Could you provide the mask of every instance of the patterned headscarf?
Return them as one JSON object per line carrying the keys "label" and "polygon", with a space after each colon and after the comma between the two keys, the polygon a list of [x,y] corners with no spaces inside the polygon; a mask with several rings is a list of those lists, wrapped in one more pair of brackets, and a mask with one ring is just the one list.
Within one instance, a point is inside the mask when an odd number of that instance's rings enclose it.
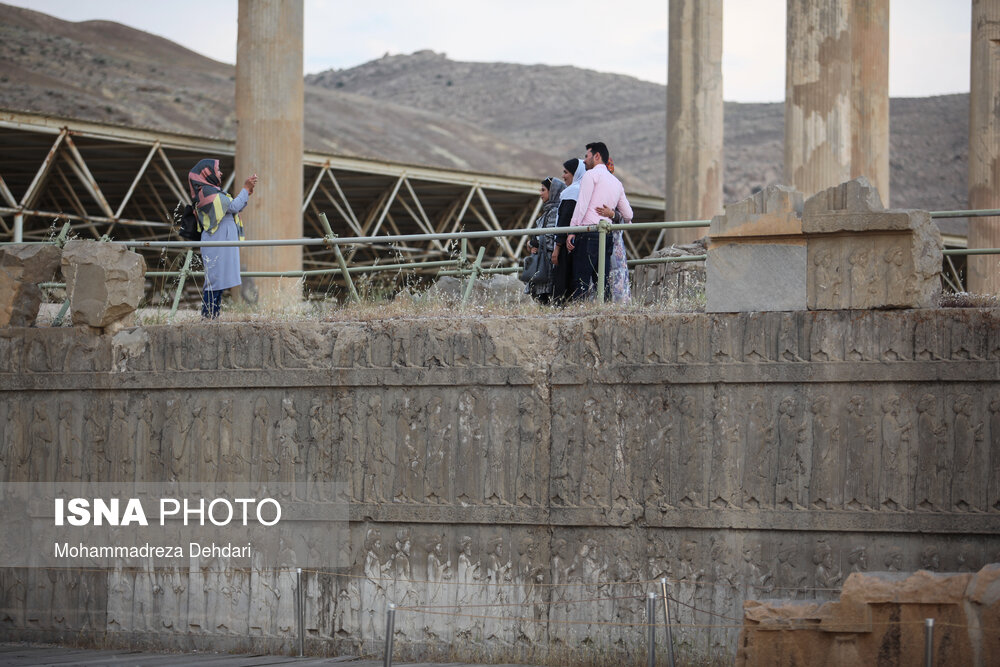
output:
{"label": "patterned headscarf", "polygon": [[[201,159],[191,170],[188,175],[188,179],[191,197],[198,221],[200,230],[214,234],[228,210],[232,197],[222,189],[222,185],[217,175],[219,168],[219,159]],[[233,215],[237,227],[239,239],[244,241],[243,224],[238,214]]]}

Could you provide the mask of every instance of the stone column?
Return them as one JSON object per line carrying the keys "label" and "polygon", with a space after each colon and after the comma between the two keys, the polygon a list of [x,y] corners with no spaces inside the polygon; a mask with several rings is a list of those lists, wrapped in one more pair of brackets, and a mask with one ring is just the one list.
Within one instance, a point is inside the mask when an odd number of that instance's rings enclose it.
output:
{"label": "stone column", "polygon": [[787,0],[786,47],[785,148],[784,179],[807,198],[820,191],[850,179],[851,151],[851,91],[852,79],[851,0]]}
{"label": "stone column", "polygon": [[[304,93],[303,66],[303,0],[239,0],[236,78],[236,111],[238,124],[236,150],[236,181],[233,189],[238,189],[246,177],[256,172],[261,180],[244,214],[247,239],[301,238],[304,234],[302,225]],[[297,271],[302,269],[302,246],[243,249],[243,262],[249,270],[272,271]],[[300,300],[299,279],[257,279],[260,297],[265,304],[278,305]]]}
{"label": "stone column", "polygon": [[889,0],[853,0],[851,23],[853,73],[852,77],[851,156],[850,178],[865,177],[877,190],[884,205],[889,206],[890,183],[889,166],[889,105],[888,82],[889,46]]}
{"label": "stone column", "polygon": [[[666,220],[708,219],[722,212],[723,146],[723,94],[721,62],[722,58],[723,0],[669,0],[669,62],[667,96],[667,177]],[[704,229],[667,230],[666,244],[687,242],[704,236]]]}
{"label": "stone column", "polygon": [[[1000,0],[972,0],[970,111],[969,188],[969,205],[971,209],[1000,209],[1000,121],[997,111],[1000,106]],[[971,293],[1000,294],[1000,256],[991,255],[968,257],[968,288]],[[986,218],[969,218],[968,243],[969,248],[1000,247],[1000,217]]]}

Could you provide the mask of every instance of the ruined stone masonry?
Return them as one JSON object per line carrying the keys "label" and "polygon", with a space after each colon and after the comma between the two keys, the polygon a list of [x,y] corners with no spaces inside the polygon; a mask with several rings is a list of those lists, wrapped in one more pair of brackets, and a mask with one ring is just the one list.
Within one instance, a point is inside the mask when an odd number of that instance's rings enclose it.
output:
{"label": "ruined stone masonry", "polygon": [[[735,657],[737,629],[708,627],[720,616],[741,620],[744,600],[779,597],[811,602],[834,600],[847,574],[884,570],[976,571],[1000,557],[1000,314],[989,310],[900,310],[896,311],[815,311],[547,318],[466,318],[357,323],[213,324],[139,329],[101,337],[70,329],[0,329],[0,480],[190,481],[284,479],[295,485],[298,506],[329,502],[310,493],[327,481],[338,483],[349,506],[351,539],[328,567],[304,572],[307,651],[317,653],[379,651],[387,605],[461,605],[463,616],[403,611],[396,616],[397,657],[456,655],[567,663],[560,656],[600,655],[605,664],[632,661],[643,652],[643,597],[651,579],[670,578],[680,654]],[[295,647],[294,576],[286,570],[183,562],[172,568],[88,570],[1,569],[0,640],[74,640],[95,645],[288,651]]]}
{"label": "ruined stone masonry", "polygon": [[772,185],[743,201],[727,207],[725,214],[712,219],[706,271],[706,311],[729,312],[898,308],[933,308],[939,298],[943,243],[939,231],[925,210],[884,210],[877,191],[862,177],[820,192],[803,203],[801,194],[786,186]]}

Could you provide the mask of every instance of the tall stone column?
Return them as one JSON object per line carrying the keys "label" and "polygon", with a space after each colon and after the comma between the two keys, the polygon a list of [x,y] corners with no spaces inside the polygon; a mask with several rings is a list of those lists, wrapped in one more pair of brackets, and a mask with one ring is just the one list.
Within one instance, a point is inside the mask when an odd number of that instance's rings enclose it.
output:
{"label": "tall stone column", "polygon": [[[669,56],[667,98],[667,177],[666,220],[708,219],[722,212],[723,146],[723,95],[722,74],[723,0],[669,0]],[[687,242],[704,236],[704,229],[668,230],[665,236],[667,244]]]}
{"label": "tall stone column", "polygon": [[850,179],[851,151],[851,97],[852,79],[851,0],[788,0],[786,30],[786,71],[784,175],[786,182],[802,192],[806,198]]}
{"label": "tall stone column", "polygon": [[[244,215],[247,239],[301,238],[304,234],[302,225],[304,93],[303,64],[303,0],[239,0],[236,78],[236,111],[238,124],[236,150],[236,188],[247,176],[258,173],[260,181]],[[249,270],[268,271],[297,271],[302,269],[302,246],[244,248],[244,263]],[[300,281],[296,279],[257,279],[260,298],[267,305],[283,305],[301,298]]]}
{"label": "tall stone column", "polygon": [[[970,108],[969,189],[969,206],[973,209],[1000,209],[1000,115],[997,111],[1000,107],[1000,0],[972,0]],[[974,293],[1000,294],[1000,258],[996,255],[968,257],[968,290]],[[969,218],[968,243],[969,248],[1000,248],[1000,217],[985,218]]]}
{"label": "tall stone column", "polygon": [[883,204],[889,208],[890,183],[889,164],[889,98],[888,89],[889,67],[889,0],[853,0],[851,23],[853,73],[852,78],[851,153],[850,178],[864,177],[877,188]]}

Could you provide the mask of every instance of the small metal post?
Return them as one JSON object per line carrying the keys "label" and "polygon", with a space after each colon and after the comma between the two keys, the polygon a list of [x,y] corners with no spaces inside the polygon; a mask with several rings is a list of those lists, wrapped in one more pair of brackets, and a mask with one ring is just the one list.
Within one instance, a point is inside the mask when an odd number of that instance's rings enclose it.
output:
{"label": "small metal post", "polygon": [[599,241],[598,273],[597,292],[597,303],[605,303],[605,295],[606,273],[607,270],[605,254],[607,246],[608,222],[605,220],[601,220],[598,225]]}
{"label": "small metal post", "polygon": [[394,621],[396,606],[395,604],[389,604],[387,613],[385,645],[383,667],[392,667],[393,638],[394,630]]}
{"label": "small metal post", "polygon": [[661,592],[663,599],[663,603],[665,619],[665,626],[667,647],[668,667],[675,667],[672,636],[671,623],[668,603],[667,580],[665,577],[661,579]]}
{"label": "small metal post", "polygon": [[304,657],[304,641],[305,637],[304,618],[304,604],[302,582],[302,569],[300,567],[296,569],[296,598],[297,620],[299,638],[298,657]]}
{"label": "small metal post", "polygon": [[325,213],[320,213],[319,218],[324,227],[326,233],[325,237],[329,244],[333,246],[335,256],[344,279],[347,286],[352,300],[356,303],[360,303],[360,298],[354,285],[347,266],[346,261],[339,246],[334,240],[337,236],[333,232]]}
{"label": "small metal post", "polygon": [[463,306],[466,304],[471,295],[473,288],[475,282],[480,275],[481,265],[484,256],[485,246],[479,248],[476,259],[472,267],[468,282],[465,289],[462,301]]}
{"label": "small metal post", "polygon": [[925,621],[925,667],[933,667],[933,634],[934,618],[927,618]]}
{"label": "small metal post", "polygon": [[189,248],[186,254],[184,263],[178,277],[178,285],[176,289],[174,298],[169,316],[167,321],[172,321],[173,317],[175,316],[187,277],[190,272],[190,266],[193,255],[193,249]]}
{"label": "small metal post", "polygon": [[22,213],[16,213],[14,216],[13,241],[15,243],[19,243],[23,242],[23,225],[24,217]]}
{"label": "small metal post", "polygon": [[655,667],[656,662],[655,653],[655,622],[656,600],[656,594],[649,591],[646,605],[647,629],[647,667]]}
{"label": "small metal post", "polygon": [[464,237],[460,239],[460,249],[459,268],[464,268],[465,264],[467,260],[468,246],[468,239]]}

